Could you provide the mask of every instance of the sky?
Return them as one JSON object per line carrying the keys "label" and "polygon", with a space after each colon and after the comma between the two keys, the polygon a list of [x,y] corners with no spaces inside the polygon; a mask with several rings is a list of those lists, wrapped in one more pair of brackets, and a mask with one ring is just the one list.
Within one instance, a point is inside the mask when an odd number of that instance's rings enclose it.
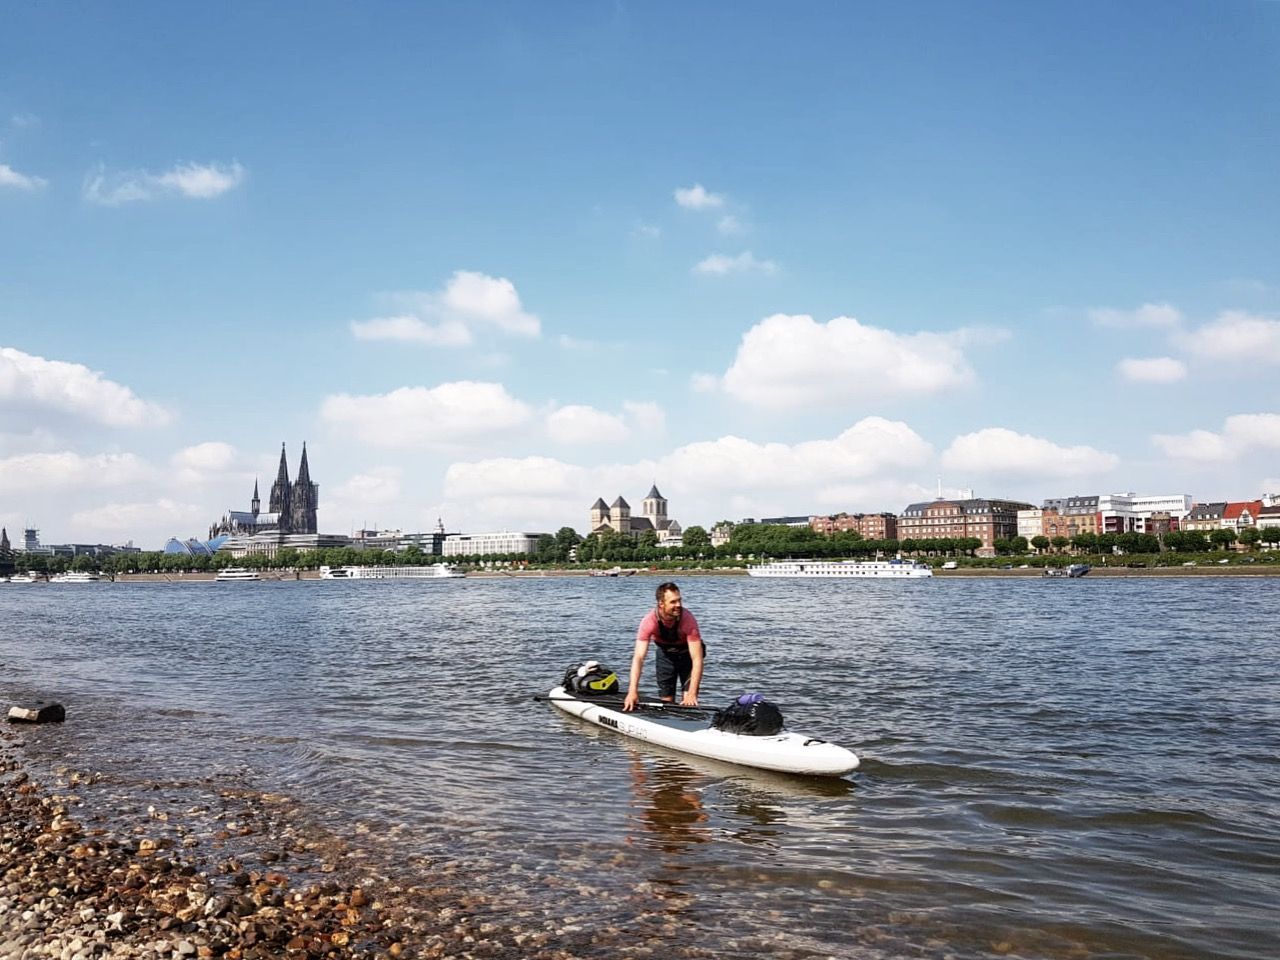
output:
{"label": "sky", "polygon": [[684,527],[746,517],[890,511],[942,494],[1027,500],[1123,492],[1241,501],[1280,489],[1280,3],[583,3],[6,4],[0,14],[0,526],[39,529],[42,543],[127,543],[158,550],[169,537],[200,537],[229,509],[247,509],[256,477],[266,499],[284,442],[293,478],[305,441],[323,530],[587,531],[591,503],[623,496],[635,510],[655,483]]}

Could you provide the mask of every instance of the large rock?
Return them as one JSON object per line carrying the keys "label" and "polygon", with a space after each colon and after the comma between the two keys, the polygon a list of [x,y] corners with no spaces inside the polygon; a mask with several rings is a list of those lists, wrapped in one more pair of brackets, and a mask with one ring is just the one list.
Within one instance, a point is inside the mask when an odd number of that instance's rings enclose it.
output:
{"label": "large rock", "polygon": [[38,702],[34,707],[13,706],[9,709],[7,717],[9,722],[45,723],[50,722],[63,722],[67,716],[64,706],[58,703],[43,704]]}

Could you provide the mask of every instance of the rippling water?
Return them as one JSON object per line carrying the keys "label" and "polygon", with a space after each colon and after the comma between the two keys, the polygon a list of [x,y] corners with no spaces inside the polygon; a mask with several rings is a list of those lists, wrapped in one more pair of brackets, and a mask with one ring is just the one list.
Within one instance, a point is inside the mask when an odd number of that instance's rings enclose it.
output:
{"label": "rippling water", "polygon": [[401,867],[447,863],[501,910],[569,922],[616,924],[653,942],[727,956],[947,957],[952,956],[1255,958],[1280,955],[1280,580],[1264,579],[951,579],[889,584],[689,577],[682,586],[710,644],[704,703],[757,689],[782,706],[791,727],[853,748],[864,760],[859,772],[835,782],[762,774],[640,746],[534,702],[572,663],[591,656],[625,671],[636,626],[658,580],[637,578],[472,579],[434,583],[328,582],[0,586],[0,688],[12,702],[35,693],[67,703],[70,722],[32,735],[33,746],[94,763],[124,781],[230,776],[297,796],[337,830],[362,836],[371,854]]}

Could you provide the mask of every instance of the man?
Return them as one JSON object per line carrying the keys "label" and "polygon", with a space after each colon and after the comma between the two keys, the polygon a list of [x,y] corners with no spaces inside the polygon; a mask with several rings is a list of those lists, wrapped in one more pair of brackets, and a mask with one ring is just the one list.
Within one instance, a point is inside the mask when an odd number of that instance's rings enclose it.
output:
{"label": "man", "polygon": [[674,702],[678,677],[683,693],[681,702],[682,706],[697,706],[705,652],[697,621],[691,612],[683,608],[679,589],[674,582],[663,582],[656,590],[657,606],[644,617],[638,628],[629,677],[629,687],[624,702],[624,711],[634,711],[639,699],[639,684],[644,662],[651,642],[657,644],[656,671],[660,698],[667,702]]}

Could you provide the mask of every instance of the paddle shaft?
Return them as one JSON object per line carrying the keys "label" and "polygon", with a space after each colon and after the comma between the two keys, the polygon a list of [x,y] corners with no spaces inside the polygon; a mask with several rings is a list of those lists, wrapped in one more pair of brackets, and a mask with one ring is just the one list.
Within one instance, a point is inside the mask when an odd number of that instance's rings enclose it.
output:
{"label": "paddle shaft", "polygon": [[[710,707],[688,707],[664,701],[641,700],[636,705],[636,710],[649,710],[703,716],[712,715],[720,711]],[[610,709],[621,709],[626,701],[616,698],[603,698],[555,697],[544,695],[535,695],[533,699],[537,701],[548,701],[575,702],[606,707]]]}

